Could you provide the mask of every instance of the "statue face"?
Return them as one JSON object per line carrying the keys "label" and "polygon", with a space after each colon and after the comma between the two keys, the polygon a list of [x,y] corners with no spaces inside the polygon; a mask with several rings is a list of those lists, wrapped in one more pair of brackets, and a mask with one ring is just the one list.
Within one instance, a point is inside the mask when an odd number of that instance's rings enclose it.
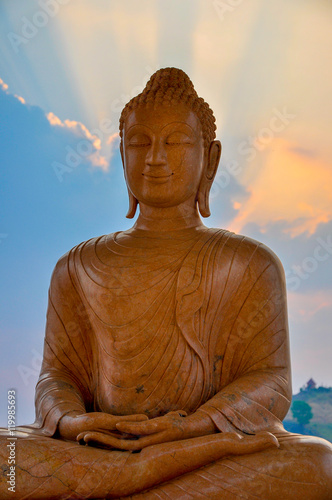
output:
{"label": "statue face", "polygon": [[156,109],[149,109],[145,107],[138,108],[130,113],[125,121],[123,133],[123,160],[126,180],[130,190],[138,201],[150,206],[163,207],[176,206],[192,198],[194,203],[204,166],[204,145],[201,125],[195,113],[186,107],[180,105],[176,107],[161,106]]}

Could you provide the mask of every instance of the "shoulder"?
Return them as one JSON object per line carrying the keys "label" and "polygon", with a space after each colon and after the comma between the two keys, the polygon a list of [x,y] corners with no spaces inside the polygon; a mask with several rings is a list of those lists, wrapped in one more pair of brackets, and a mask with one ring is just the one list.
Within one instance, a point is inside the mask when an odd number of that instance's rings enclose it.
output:
{"label": "shoulder", "polygon": [[108,237],[114,236],[112,234],[92,238],[88,240],[82,242],[75,246],[60,257],[56,264],[52,274],[51,281],[51,285],[56,283],[65,285],[65,283],[71,281],[71,277],[73,266],[78,264],[82,255],[88,253],[95,252],[96,246],[99,245],[104,246],[105,242]]}
{"label": "shoulder", "polygon": [[268,269],[282,280],[284,279],[284,272],[282,264],[277,255],[266,245],[256,240],[246,236],[233,233],[229,231],[220,232],[218,229],[209,229],[210,233],[220,234],[218,238],[220,250],[219,255],[219,260],[221,265],[228,263],[232,265],[233,270],[249,269],[254,274],[257,272],[262,272],[266,269]]}
{"label": "shoulder", "polygon": [[283,271],[283,267],[281,262],[277,255],[269,247],[262,243],[256,240],[242,235],[238,235],[231,232],[230,242],[229,244],[234,248],[234,252],[240,252],[249,256],[247,257],[254,262],[260,261],[264,264],[268,264],[273,266]]}

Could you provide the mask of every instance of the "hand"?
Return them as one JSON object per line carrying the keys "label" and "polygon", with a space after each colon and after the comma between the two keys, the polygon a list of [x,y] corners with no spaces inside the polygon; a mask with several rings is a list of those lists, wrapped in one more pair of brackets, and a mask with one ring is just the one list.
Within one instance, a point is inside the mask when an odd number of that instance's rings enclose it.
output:
{"label": "hand", "polygon": [[123,421],[116,424],[116,429],[121,432],[132,436],[132,438],[126,438],[100,432],[84,432],[78,436],[78,439],[86,443],[112,448],[132,451],[141,449],[152,445],[185,439],[202,435],[210,434],[217,431],[211,420],[204,414],[194,414],[188,417],[184,411],[173,411],[162,417],[158,417],[144,422],[128,422]]}
{"label": "hand", "polygon": [[145,415],[134,415],[116,416],[101,412],[90,412],[92,413],[76,414],[72,413],[64,415],[60,420],[58,426],[60,436],[64,439],[71,440],[75,440],[83,433],[90,431],[106,432],[114,431],[116,436],[120,435],[116,427],[117,423],[126,422],[140,422],[145,421],[149,418]]}

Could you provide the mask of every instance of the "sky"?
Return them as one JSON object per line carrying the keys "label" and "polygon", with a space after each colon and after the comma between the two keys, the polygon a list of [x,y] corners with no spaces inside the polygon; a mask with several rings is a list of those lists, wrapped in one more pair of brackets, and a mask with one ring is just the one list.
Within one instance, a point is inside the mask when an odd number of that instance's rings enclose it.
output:
{"label": "sky", "polygon": [[2,0],[0,4],[0,260],[1,283],[0,298],[1,339],[0,358],[0,425],[6,426],[7,390],[13,388],[17,390],[17,424],[29,423],[34,420],[34,391],[42,358],[48,286],[53,268],[61,255],[80,242],[95,236],[129,228],[134,223],[125,218],[128,202],[119,152],[118,121],[121,109],[130,98],[140,92],[153,72],[162,67],[175,66],[187,71],[199,95],[209,103],[217,119],[217,137],[223,144],[222,160],[211,195],[211,218],[203,220],[207,226],[226,228],[259,240],[271,248],[281,260],[286,271],[294,394],[312,377],[319,385],[332,386],[331,348],[332,302],[332,64],[332,2],[328,0],[167,0]]}

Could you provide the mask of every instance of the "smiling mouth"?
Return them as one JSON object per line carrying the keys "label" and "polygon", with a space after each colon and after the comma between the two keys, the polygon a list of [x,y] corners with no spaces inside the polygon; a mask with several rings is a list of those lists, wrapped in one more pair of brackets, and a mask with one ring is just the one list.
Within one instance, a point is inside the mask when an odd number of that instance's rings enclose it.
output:
{"label": "smiling mouth", "polygon": [[147,180],[151,182],[160,183],[167,182],[167,181],[173,174],[173,173],[165,175],[156,175],[146,174],[142,173],[142,174],[145,178]]}

